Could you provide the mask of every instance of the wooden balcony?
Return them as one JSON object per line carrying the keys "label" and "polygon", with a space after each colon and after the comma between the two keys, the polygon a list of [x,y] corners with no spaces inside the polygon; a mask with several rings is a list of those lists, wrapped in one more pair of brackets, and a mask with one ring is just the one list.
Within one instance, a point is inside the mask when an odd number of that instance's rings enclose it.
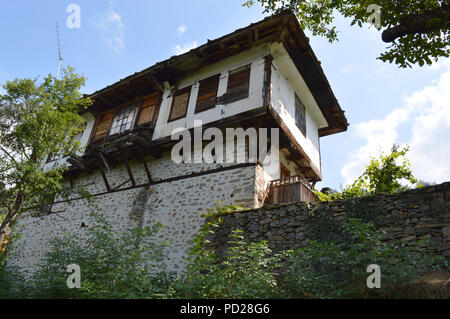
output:
{"label": "wooden balcony", "polygon": [[316,202],[317,198],[313,190],[313,187],[311,183],[301,177],[297,175],[279,179],[271,181],[269,185],[269,192],[268,197],[266,201],[267,204],[277,204],[295,202]]}

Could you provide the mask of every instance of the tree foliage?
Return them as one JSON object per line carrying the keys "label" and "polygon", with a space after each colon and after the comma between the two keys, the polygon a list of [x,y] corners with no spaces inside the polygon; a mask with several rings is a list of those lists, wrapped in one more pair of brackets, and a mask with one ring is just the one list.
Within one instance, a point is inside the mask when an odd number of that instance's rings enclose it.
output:
{"label": "tree foliage", "polygon": [[[341,240],[312,240],[304,247],[293,251],[289,256],[287,273],[283,280],[286,292],[290,297],[339,298],[396,297],[394,291],[419,277],[421,273],[437,264],[444,263],[442,258],[424,253],[428,243],[423,241],[393,245],[388,244],[382,241],[382,233],[370,223],[363,223],[358,219],[350,218],[344,223],[339,221]],[[369,274],[366,272],[367,266],[372,264],[380,265],[381,271],[381,288],[375,291],[367,288],[366,281]]]}
{"label": "tree foliage", "polygon": [[267,12],[278,12],[288,9],[296,14],[302,28],[310,30],[313,35],[325,36],[331,43],[338,39],[338,32],[333,24],[334,16],[336,12],[353,19],[351,24],[362,27],[375,11],[370,5],[379,5],[380,21],[379,29],[384,29],[381,39],[391,45],[381,55],[379,59],[385,62],[393,62],[401,67],[407,67],[417,63],[421,66],[426,63],[430,64],[440,58],[449,56],[450,5],[448,0],[422,0],[418,1],[402,0],[398,1],[384,0],[247,0],[244,5],[250,6],[259,1]]}
{"label": "tree foliage", "polygon": [[243,232],[238,229],[233,230],[229,236],[228,244],[229,250],[222,256],[216,250],[209,246],[209,235],[214,234],[214,228],[218,228],[227,214],[242,211],[243,207],[232,205],[224,205],[218,200],[215,209],[208,209],[208,213],[203,215],[207,220],[193,240],[186,263],[187,269],[183,281],[180,285],[180,294],[188,298],[270,298],[275,295],[278,288],[275,273],[280,266],[280,255],[273,255],[266,241],[250,243],[244,239]]}
{"label": "tree foliage", "polygon": [[51,199],[53,195],[65,192],[62,181],[62,174],[65,168],[60,166],[44,171],[42,165],[50,154],[66,155],[75,153],[80,148],[80,144],[73,137],[81,132],[84,120],[79,113],[91,103],[89,99],[82,96],[80,89],[85,83],[84,77],[76,75],[71,67],[62,71],[64,75],[60,81],[50,74],[39,83],[37,79],[16,79],[8,82],[3,86],[6,92],[0,96],[0,207],[6,209],[8,213],[0,229],[1,238],[7,234],[13,222],[24,209],[32,207],[38,207]]}
{"label": "tree foliage", "polygon": [[[24,298],[155,298],[163,298],[172,297],[175,291],[176,276],[173,272],[167,271],[164,262],[165,251],[170,243],[163,241],[158,241],[156,236],[163,226],[158,223],[151,226],[131,228],[117,231],[109,221],[97,213],[92,212],[87,222],[88,226],[84,231],[77,233],[66,233],[62,236],[53,239],[48,252],[41,262],[39,270],[29,278],[21,278],[13,266],[6,265],[2,272],[0,266],[0,289],[5,297]],[[81,288],[68,289],[66,281],[68,276],[67,265],[75,264],[79,266],[81,271]],[[20,247],[13,242],[12,248],[8,250],[8,257],[20,251]]]}
{"label": "tree foliage", "polygon": [[219,256],[216,251],[204,245],[202,250],[197,250],[191,251],[190,259],[184,283],[184,294],[190,298],[272,298],[278,294],[278,286],[276,278],[276,272],[280,267],[280,255],[273,255],[271,250],[268,245],[267,241],[263,241],[250,243],[244,240],[241,230],[236,229],[230,234],[228,244],[229,248],[224,256]]}
{"label": "tree foliage", "polygon": [[[372,225],[354,217],[347,217],[344,221],[336,220],[322,211],[312,210],[310,223],[314,227],[310,230],[321,235],[312,237],[302,248],[287,250],[274,255],[267,241],[252,242],[246,239],[243,232],[237,229],[232,230],[227,245],[216,250],[210,244],[208,237],[223,220],[225,214],[239,209],[229,205],[216,207],[218,214],[208,213],[212,220],[204,226],[194,240],[186,264],[186,272],[177,274],[166,270],[164,264],[168,242],[158,241],[157,234],[162,226],[158,224],[148,227],[117,230],[105,219],[97,214],[93,213],[87,227],[76,233],[69,233],[54,239],[46,257],[41,261],[40,270],[25,280],[13,264],[4,265],[4,252],[0,251],[0,298],[312,298],[331,298],[402,297],[403,288],[423,271],[432,268],[449,268],[445,258],[433,255],[433,251],[424,241],[400,243],[392,245],[382,240],[383,233]],[[371,292],[366,285],[367,267],[371,264],[379,264],[382,273],[381,288]],[[69,274],[65,271],[70,264],[78,264],[81,270],[81,288],[68,289],[66,283]],[[13,238],[8,255],[20,253],[20,238]],[[329,238],[331,224],[336,236]]]}
{"label": "tree foliage", "polygon": [[406,155],[409,150],[408,146],[401,148],[394,143],[390,154],[381,153],[379,158],[372,157],[363,174],[354,181],[353,184],[346,186],[342,192],[338,193],[326,194],[316,191],[316,194],[320,201],[327,201],[337,199],[345,199],[359,197],[383,192],[388,193],[393,193],[397,191],[405,190],[406,187],[401,182],[408,182],[418,187],[422,186],[420,182],[412,173],[409,160],[407,159]]}
{"label": "tree foliage", "polygon": [[380,159],[372,158],[364,173],[353,183],[352,188],[363,188],[371,194],[380,193],[380,192],[393,193],[402,186],[400,181],[405,180],[413,184],[418,184],[420,188],[420,181],[414,177],[410,168],[410,163],[405,154],[409,151],[409,147],[406,146],[402,149],[398,146],[394,144],[390,154],[381,153]]}

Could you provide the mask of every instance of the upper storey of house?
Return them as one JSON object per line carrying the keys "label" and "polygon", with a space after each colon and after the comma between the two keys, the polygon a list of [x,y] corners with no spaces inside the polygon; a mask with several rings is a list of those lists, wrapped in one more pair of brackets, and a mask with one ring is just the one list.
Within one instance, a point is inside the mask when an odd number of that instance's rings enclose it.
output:
{"label": "upper storey of house", "polygon": [[87,126],[79,141],[88,148],[77,158],[68,159],[73,171],[88,169],[107,157],[113,160],[127,154],[142,156],[160,154],[170,147],[172,130],[176,128],[192,129],[195,121],[201,120],[204,127],[277,127],[281,128],[280,147],[286,149],[286,155],[306,171],[305,176],[312,180],[321,180],[321,171],[319,137],[345,131],[348,123],[332,91],[320,65],[294,15],[288,11],[265,19],[205,44],[184,54],[167,59],[89,95],[94,102],[86,114]]}

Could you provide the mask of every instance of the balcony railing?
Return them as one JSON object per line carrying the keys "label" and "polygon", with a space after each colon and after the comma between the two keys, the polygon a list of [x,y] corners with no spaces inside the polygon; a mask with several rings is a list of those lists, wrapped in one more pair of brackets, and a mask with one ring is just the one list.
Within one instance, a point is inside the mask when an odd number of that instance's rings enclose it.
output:
{"label": "balcony railing", "polygon": [[266,202],[269,204],[277,204],[295,202],[303,201],[304,202],[316,202],[317,198],[313,190],[313,187],[311,183],[301,177],[297,175],[279,179],[271,181],[269,185],[269,192],[268,197]]}

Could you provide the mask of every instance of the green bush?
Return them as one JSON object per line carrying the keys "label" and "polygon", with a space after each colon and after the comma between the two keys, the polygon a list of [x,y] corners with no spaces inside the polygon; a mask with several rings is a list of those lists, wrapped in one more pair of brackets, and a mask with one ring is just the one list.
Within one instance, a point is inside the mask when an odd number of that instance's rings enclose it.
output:
{"label": "green bush", "polygon": [[[66,234],[62,237],[53,239],[51,243],[51,247],[40,268],[28,281],[13,280],[16,289],[10,289],[10,297],[17,297],[17,291],[21,291],[18,297],[27,298],[166,298],[174,296],[177,277],[175,273],[166,271],[163,261],[164,253],[168,243],[155,241],[155,235],[162,226],[156,223],[153,227],[134,228],[116,232],[108,222],[97,214],[91,214],[92,218],[85,234]],[[81,288],[68,289],[66,282],[68,276],[67,265],[78,264],[81,270]],[[8,272],[10,285],[12,270]]]}
{"label": "green bush", "polygon": [[202,250],[191,253],[184,283],[184,293],[187,298],[272,298],[279,294],[276,277],[276,270],[280,268],[280,255],[272,256],[272,252],[268,246],[267,242],[263,241],[252,243],[247,243],[242,235],[242,231],[236,229],[230,235],[228,243],[229,248],[223,256],[219,256],[216,252],[211,249],[203,248]]}
{"label": "green bush", "polygon": [[[381,241],[382,233],[369,223],[362,223],[359,219],[349,218],[346,223],[342,223],[342,233],[341,240],[331,241],[321,240],[313,240],[304,247],[296,250],[291,253],[288,260],[288,268],[286,274],[282,281],[286,297],[341,298],[388,297],[395,297],[394,292],[399,287],[419,277],[421,272],[440,262],[441,258],[424,255],[425,242],[416,242],[412,244],[405,243],[397,246],[390,245]],[[367,266],[371,264],[378,264],[381,269],[381,289],[368,289],[366,285],[367,278],[370,274],[366,272]]]}
{"label": "green bush", "polygon": [[[213,231],[223,220],[225,214],[241,210],[234,206],[218,206],[207,215],[209,222],[204,225],[193,241],[186,264],[186,271],[182,276],[166,270],[163,261],[168,242],[156,242],[155,235],[162,227],[159,223],[151,227],[128,229],[118,232],[103,218],[94,213],[88,227],[76,234],[68,234],[51,242],[51,248],[42,262],[41,269],[26,281],[12,265],[6,267],[0,251],[0,298],[213,298],[366,298],[370,297],[383,298],[402,297],[406,287],[425,270],[429,270],[438,265],[448,266],[443,258],[431,256],[425,242],[404,243],[394,246],[382,241],[382,234],[373,224],[361,221],[364,216],[355,212],[362,209],[355,202],[351,216],[343,222],[313,211],[308,222],[307,236],[311,240],[305,247],[274,254],[266,241],[252,242],[246,241],[242,231],[236,229],[230,234],[226,249],[214,250],[208,239]],[[381,266],[381,289],[368,289],[365,282],[370,274],[365,271],[370,263]],[[69,275],[66,271],[69,264],[78,264],[81,269],[81,289],[67,289],[66,280]],[[15,249],[15,237],[8,246],[9,253]]]}

